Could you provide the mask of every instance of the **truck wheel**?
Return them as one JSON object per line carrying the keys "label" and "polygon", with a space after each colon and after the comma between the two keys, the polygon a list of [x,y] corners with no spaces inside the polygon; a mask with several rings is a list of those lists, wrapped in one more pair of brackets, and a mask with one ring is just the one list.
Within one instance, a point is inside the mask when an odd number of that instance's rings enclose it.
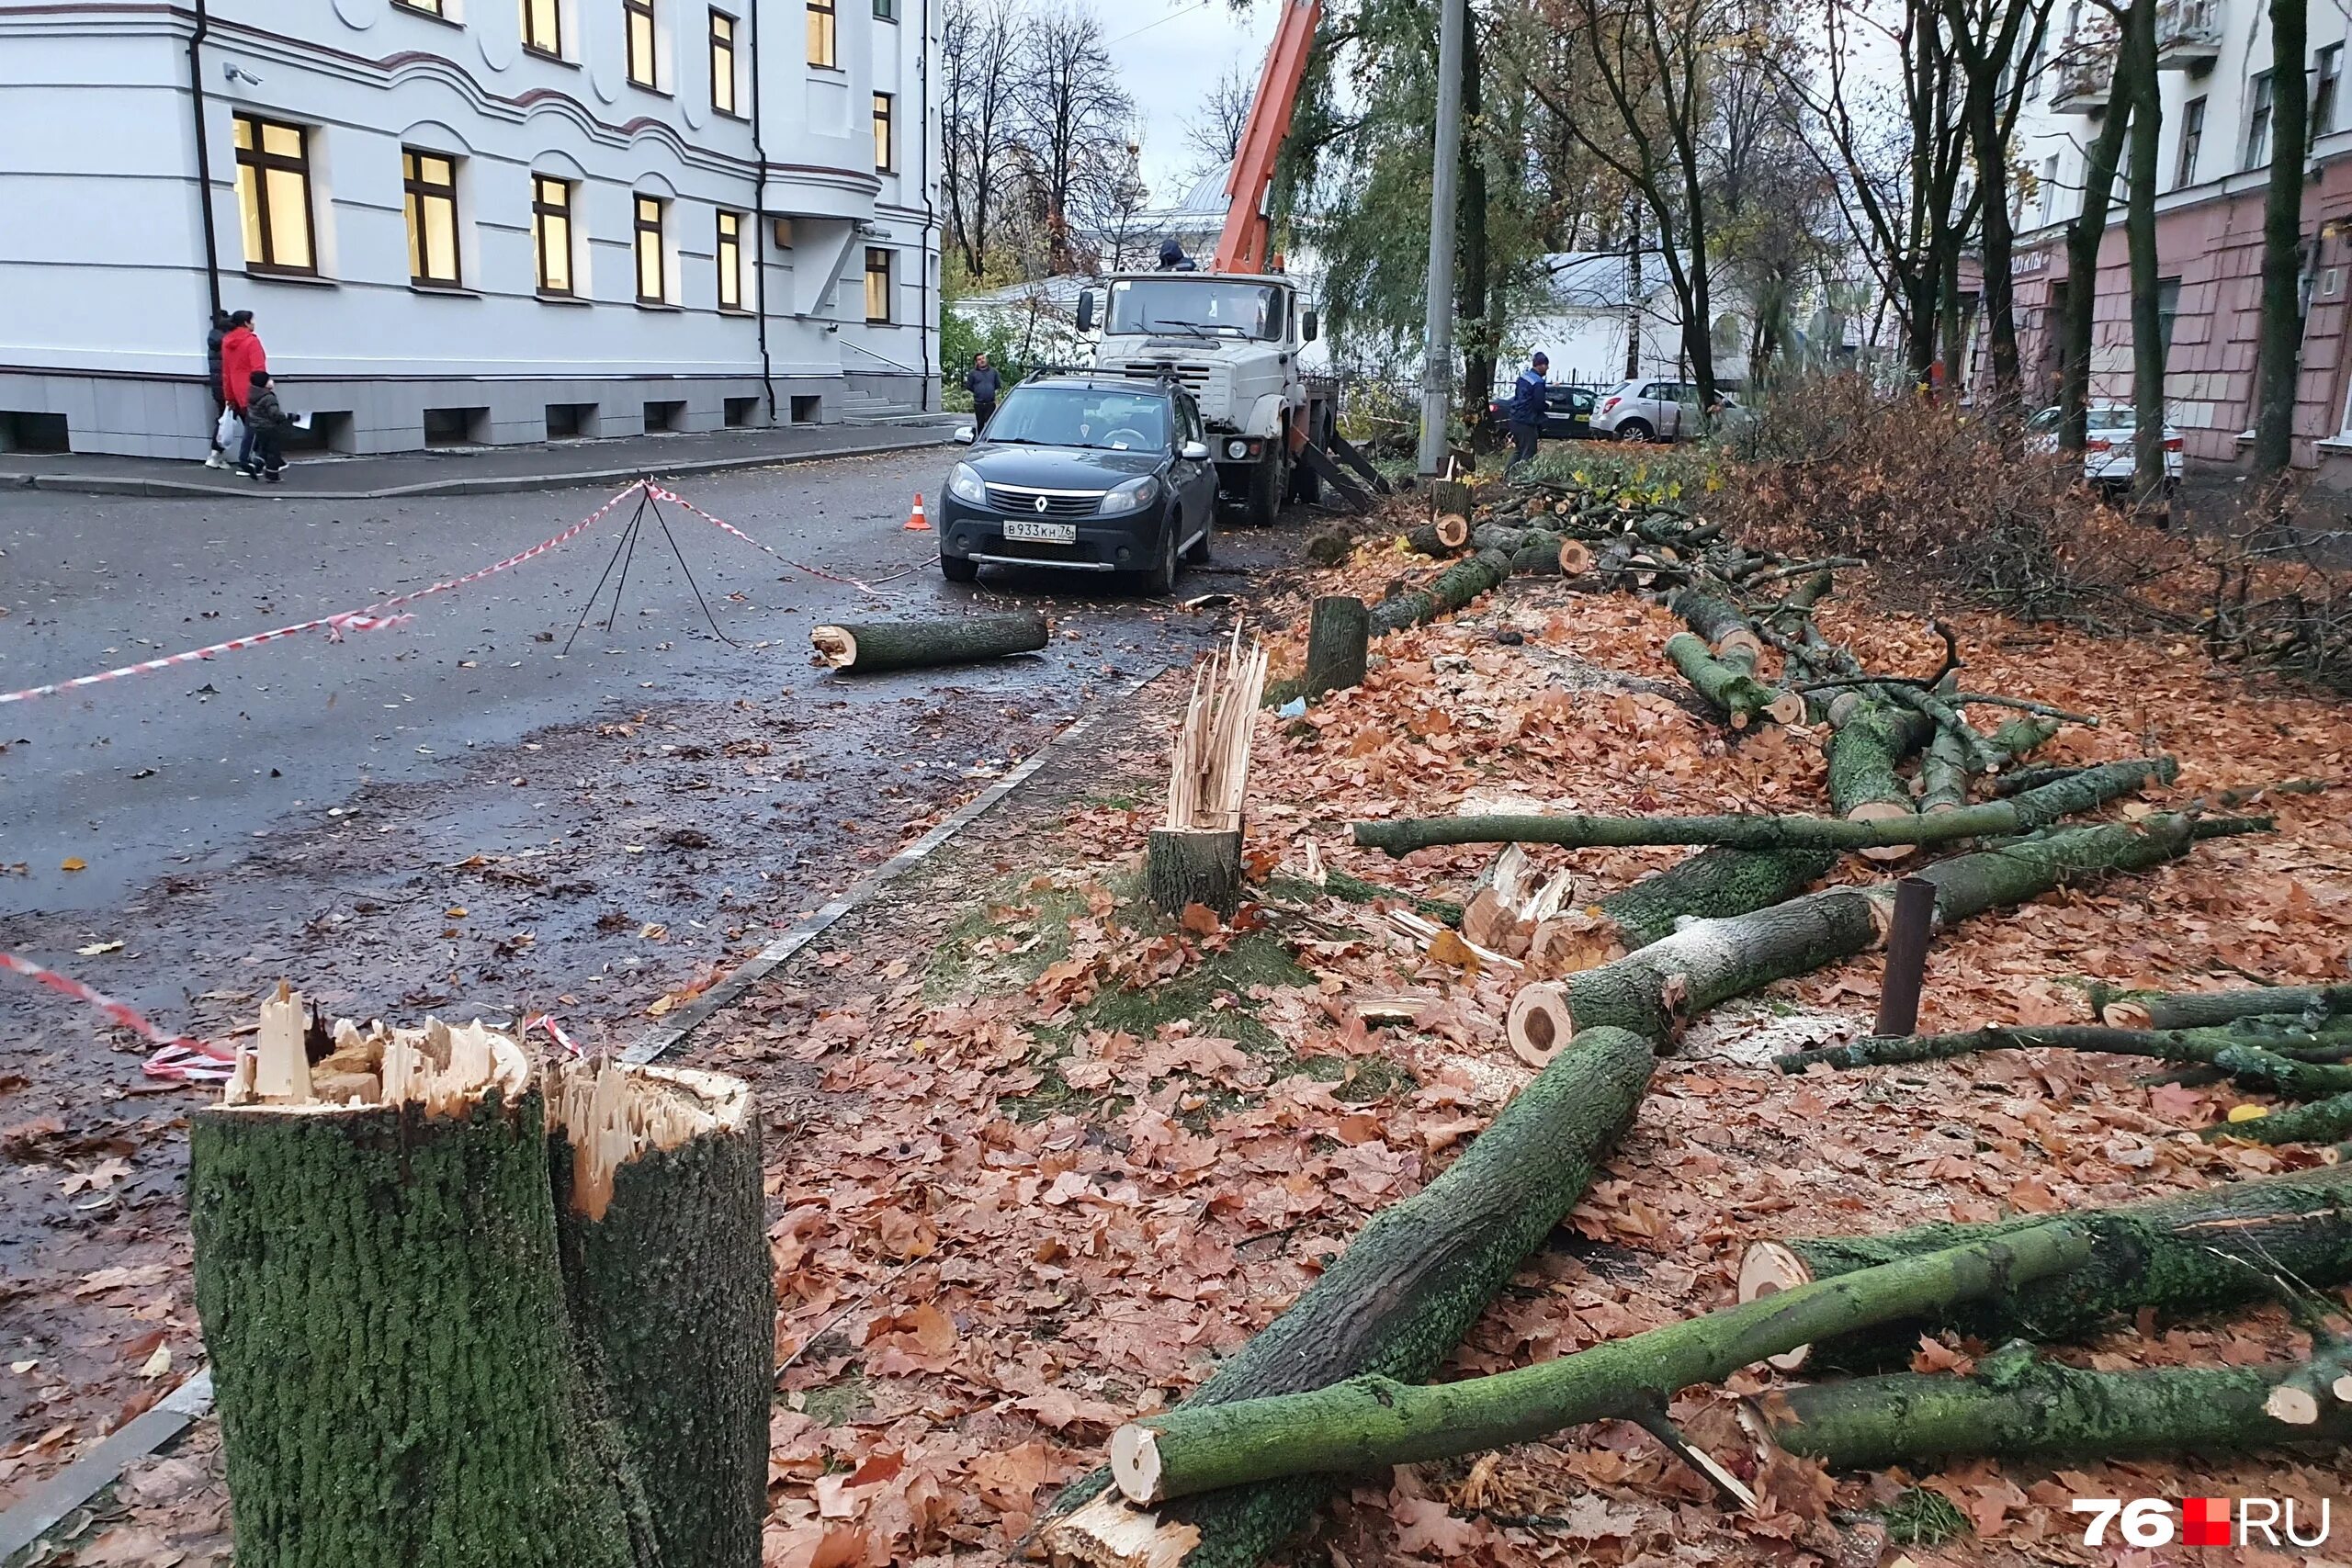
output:
{"label": "truck wheel", "polygon": [[1284,460],[1286,453],[1278,437],[1270,446],[1266,455],[1251,476],[1245,511],[1245,519],[1251,526],[1271,527],[1277,522],[1287,477]]}
{"label": "truck wheel", "polygon": [[1299,504],[1312,504],[1321,500],[1322,481],[1320,474],[1302,461],[1294,461],[1288,499]]}

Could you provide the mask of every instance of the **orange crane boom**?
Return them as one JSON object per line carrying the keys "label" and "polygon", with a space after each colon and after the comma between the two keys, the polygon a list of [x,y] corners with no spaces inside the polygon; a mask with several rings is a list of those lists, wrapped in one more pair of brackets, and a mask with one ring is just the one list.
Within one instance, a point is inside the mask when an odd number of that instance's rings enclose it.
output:
{"label": "orange crane boom", "polygon": [[1288,134],[1319,18],[1321,0],[1282,0],[1283,11],[1233,164],[1227,186],[1229,211],[1209,270],[1219,273],[1260,274],[1270,269],[1272,231],[1263,209],[1280,153]]}

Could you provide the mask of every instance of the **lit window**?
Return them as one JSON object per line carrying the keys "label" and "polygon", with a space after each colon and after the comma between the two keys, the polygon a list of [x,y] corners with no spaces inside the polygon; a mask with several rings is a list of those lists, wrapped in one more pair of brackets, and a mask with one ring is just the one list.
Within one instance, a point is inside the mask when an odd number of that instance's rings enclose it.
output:
{"label": "lit window", "polygon": [[649,88],[657,87],[655,17],[653,0],[623,0],[627,39],[627,67],[628,79],[633,85]]}
{"label": "lit window", "polygon": [[709,14],[709,44],[712,106],[716,112],[732,117],[738,115],[736,83],[736,18],[714,9]]}
{"label": "lit window", "polygon": [[717,214],[716,262],[718,308],[722,310],[742,310],[741,263],[742,214],[722,210]]}
{"label": "lit window", "polygon": [[457,230],[457,197],[453,160],[441,154],[403,149],[403,189],[412,281],[420,284],[457,286],[461,282]]}
{"label": "lit window", "polygon": [[563,56],[560,15],[560,0],[520,0],[524,46],[533,51],[556,58]]}
{"label": "lit window", "polygon": [[893,124],[893,98],[891,95],[876,93],[873,96],[873,125],[876,167],[878,172],[889,172],[895,167],[895,155]]}
{"label": "lit window", "polygon": [[866,317],[869,323],[886,323],[891,320],[892,252],[882,248],[867,248],[865,254],[865,289]]}
{"label": "lit window", "polygon": [[568,298],[575,292],[572,265],[572,188],[570,183],[556,177],[533,175],[533,228],[539,293]]}
{"label": "lit window", "polygon": [[659,304],[666,301],[663,243],[664,203],[657,198],[640,196],[634,198],[634,243],[637,270],[637,295],[639,304]]}
{"label": "lit window", "polygon": [[812,67],[833,68],[837,65],[837,14],[836,0],[808,0],[808,61]]}
{"label": "lit window", "polygon": [[237,190],[243,223],[245,256],[250,268],[311,274],[317,272],[311,198],[311,172],[307,130],[242,114],[233,117]]}

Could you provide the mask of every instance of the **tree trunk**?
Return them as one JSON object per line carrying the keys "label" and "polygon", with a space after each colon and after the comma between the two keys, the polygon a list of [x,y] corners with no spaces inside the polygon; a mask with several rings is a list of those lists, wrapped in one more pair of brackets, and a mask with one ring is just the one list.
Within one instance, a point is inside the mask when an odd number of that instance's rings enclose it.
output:
{"label": "tree trunk", "polygon": [[[1799,1073],[1815,1065],[1853,1068],[1947,1060],[1991,1050],[2051,1048],[2215,1065],[2231,1049],[2331,1051],[2339,1041],[2352,1040],[2352,1030],[2284,1034],[2224,1027],[2159,1032],[2090,1026],[1991,1027],[1965,1032],[1901,1037],[1869,1037],[1843,1044],[1798,1051],[1774,1058],[1782,1073]],[[2352,1081],[2330,1082],[2324,1093],[2352,1091]],[[2267,1077],[2267,1066],[2248,1064],[2250,1073]]]}
{"label": "tree trunk", "polygon": [[709,1072],[580,1066],[550,1068],[550,1163],[560,1255],[576,1346],[641,1484],[663,1563],[758,1568],[766,1504],[769,1413],[774,1382],[775,1301],[766,1228],[757,1108],[747,1085]]}
{"label": "tree trunk", "polygon": [[2092,1256],[2089,1236],[2062,1221],[1813,1284],[1503,1373],[1427,1387],[1373,1374],[1314,1391],[1211,1408],[1184,1408],[1122,1427],[1112,1438],[1113,1469],[1123,1493],[1146,1503],[1266,1478],[1306,1473],[1355,1474],[1532,1440],[1567,1427],[1659,1410],[1679,1389],[1722,1380],[1768,1357],[1870,1326],[1940,1312],[2079,1268]]}
{"label": "tree trunk", "polygon": [[415,1103],[334,1108],[251,1103],[202,1109],[190,1117],[189,1210],[196,1247],[195,1291],[220,1414],[238,1562],[246,1568],[408,1568],[462,1561],[487,1568],[629,1568],[652,1562],[650,1523],[613,1432],[574,1360],[557,1249],[542,1102],[517,1050],[511,1076],[433,1112]]}
{"label": "tree trunk", "polygon": [[[1996,1346],[2019,1337],[2047,1344],[2076,1340],[2109,1322],[2149,1308],[2166,1317],[2185,1317],[2269,1297],[2282,1291],[2281,1280],[2320,1290],[2352,1279],[2352,1164],[2228,1184],[2119,1208],[2078,1210],[2065,1217],[2092,1235],[2092,1264],[2071,1274],[1835,1348],[1827,1363],[1843,1368],[1899,1363],[1908,1358],[1922,1329],[1954,1332]],[[1931,1224],[1880,1236],[1794,1239],[1751,1244],[1740,1264],[1742,1298],[1764,1287],[1846,1275],[1890,1261],[2033,1227],[2046,1216],[2022,1215],[1987,1224]]]}
{"label": "tree trunk", "polygon": [[1171,918],[1178,918],[1193,903],[1204,906],[1227,921],[1238,913],[1244,886],[1241,832],[1167,829],[1152,829],[1148,840],[1147,885],[1152,906]]}
{"label": "tree trunk", "polygon": [[1705,640],[1708,649],[1718,654],[1736,649],[1745,650],[1751,658],[1760,657],[1764,647],[1747,615],[1727,600],[1699,588],[1686,587],[1676,590],[1667,600],[1668,609],[1681,617],[1691,631]]}
{"label": "tree trunk", "polygon": [[2308,85],[2306,68],[2308,28],[2307,0],[2270,0],[2272,70],[2271,155],[2265,205],[2253,467],[2257,473],[2283,473],[2290,466],[2302,323],[2301,291],[2301,215],[2306,180]]}
{"label": "tree trunk", "polygon": [[[1921,829],[1912,794],[1897,771],[1902,761],[1927,740],[1934,727],[1917,713],[1871,697],[1852,698],[1831,706],[1833,731],[1827,749],[1827,784],[1833,811],[1854,826],[1905,834]],[[1902,859],[1919,840],[1900,838],[1886,843],[1860,846],[1871,859]]]}
{"label": "tree trunk", "polygon": [[2011,1346],[1979,1363],[1973,1377],[1889,1375],[1782,1390],[1746,1402],[1742,1417],[1751,1431],[1788,1452],[1817,1460],[1832,1470],[1929,1469],[1942,1458],[1962,1456],[2105,1461],[2169,1453],[2226,1454],[2318,1441],[2339,1443],[2352,1438],[2352,1404],[2326,1399],[2312,1424],[2290,1424],[2266,1413],[2265,1400],[2313,1363],[2296,1362],[2248,1367],[2173,1368],[2120,1372],[2086,1371],[2039,1358],[2031,1347]]}
{"label": "tree trunk", "polygon": [[1720,847],[1710,848],[1597,901],[1596,908],[1614,923],[1618,941],[1629,953],[1667,938],[1687,919],[1713,919],[1749,913],[1792,898],[1828,872],[1838,858],[1832,852],[1801,849],[1754,851]]}
{"label": "tree trunk", "polygon": [[1725,716],[1733,729],[1747,729],[1759,716],[1784,724],[1801,722],[1804,716],[1804,700],[1792,693],[1776,690],[1755,677],[1753,658],[1715,657],[1699,636],[1685,632],[1669,638],[1664,649],[1666,656],[1705,699]]}
{"label": "tree trunk", "polygon": [[2133,355],[2135,499],[2143,506],[2156,504],[2163,493],[2165,479],[2165,381],[2166,351],[2159,308],[2159,258],[2155,225],[2161,109],[2155,52],[2154,5],[2136,5],[2127,17],[2116,85],[2120,96],[2127,72],[2134,97],[2127,198],[2127,233],[2132,287],[2131,313]]}
{"label": "tree trunk", "polygon": [[1460,196],[1456,278],[1454,282],[1456,325],[1464,367],[1461,408],[1476,446],[1482,434],[1489,450],[1499,434],[1493,429],[1489,410],[1494,398],[1499,322],[1486,316],[1492,254],[1488,231],[1488,174],[1484,141],[1487,130],[1481,109],[1481,54],[1476,26],[1464,28],[1461,112],[1463,130],[1458,153]]}
{"label": "tree trunk", "polygon": [[[1974,79],[1973,72],[1966,96],[1966,113],[1981,194],[1982,288],[1981,310],[1987,328],[1996,415],[2014,430],[2022,378],[2016,328],[2011,272],[2014,237],[2008,204],[2010,149],[2001,130],[1998,96],[1993,83]],[[2005,59],[1986,62],[1984,70],[2006,77],[2009,65]]]}
{"label": "tree trunk", "polygon": [[811,638],[818,658],[833,670],[860,674],[983,660],[1013,654],[1040,651],[1048,645],[1046,618],[1035,611],[908,622],[826,625],[812,628]]}
{"label": "tree trunk", "polygon": [[1962,734],[1948,727],[1939,726],[1922,757],[1917,777],[1917,808],[1924,818],[1964,808],[1968,803],[1968,782],[1973,771]]}
{"label": "tree trunk", "polygon": [[2191,1029],[2228,1023],[2240,1019],[2275,1015],[2323,1020],[2352,1011],[2352,987],[2279,987],[2203,993],[2132,993],[2095,998],[2101,1021],[2117,1028]]}
{"label": "tree trunk", "polygon": [[1369,608],[1359,599],[1343,595],[1324,595],[1313,601],[1302,693],[1312,701],[1331,691],[1353,688],[1362,682],[1366,670],[1370,619]]}
{"label": "tree trunk", "polygon": [[1929,817],[1875,819],[1754,816],[1618,818],[1570,814],[1417,818],[1353,824],[1354,842],[1401,857],[1419,849],[1465,843],[1549,843],[1577,848],[1686,844],[1714,845],[1761,851],[1790,849],[1851,851],[1891,846],[1939,844],[1973,837],[2032,832],[2154,783],[2170,782],[2177,767],[2169,758],[2100,764],[2032,791]]}
{"label": "tree trunk", "polygon": [[1418,625],[1461,608],[1503,582],[1510,573],[1512,558],[1499,551],[1484,551],[1445,568],[1420,588],[1390,594],[1372,614],[1373,635],[1380,636]]}
{"label": "tree trunk", "polygon": [[[2132,114],[2129,96],[2112,90],[2102,129],[2087,151],[2082,211],[2066,228],[2066,295],[2058,315],[2061,423],[2060,448],[2068,453],[2082,453],[2087,442],[2087,414],[2100,254],[2112,199],[2115,178]],[[2136,0],[2132,10],[2153,9],[2156,0]]]}
{"label": "tree trunk", "polygon": [[[1553,1038],[1529,1038],[1539,1053],[1591,1026],[1623,1027],[1661,1041],[1671,1038],[1680,1021],[1737,996],[1867,950],[1878,944],[1894,893],[1891,883],[1868,888],[1833,887],[1734,919],[1698,921],[1644,949],[1557,984],[1525,985],[1515,998],[1510,1021],[1515,1032],[1539,1009],[1549,1020]],[[1938,886],[1937,924],[1941,929],[1992,908],[2018,903],[2083,877],[2147,868],[2186,853],[2198,837],[2198,824],[2178,816],[2060,831],[1938,863],[1917,874]]]}
{"label": "tree trunk", "polygon": [[[1316,1388],[1363,1372],[1416,1382],[1433,1373],[1524,1259],[1578,1202],[1645,1090],[1655,1061],[1648,1043],[1625,1033],[1599,1031],[1540,1072],[1448,1168],[1419,1193],[1384,1209],[1289,1308],[1220,1366],[1179,1408],[1192,1410]],[[1230,1489],[1146,1513],[1103,1495],[1112,1477],[1099,1469],[1066,1492],[1039,1534],[1047,1551],[1108,1568],[1250,1568],[1308,1520],[1339,1484],[1329,1478],[1291,1478]]]}

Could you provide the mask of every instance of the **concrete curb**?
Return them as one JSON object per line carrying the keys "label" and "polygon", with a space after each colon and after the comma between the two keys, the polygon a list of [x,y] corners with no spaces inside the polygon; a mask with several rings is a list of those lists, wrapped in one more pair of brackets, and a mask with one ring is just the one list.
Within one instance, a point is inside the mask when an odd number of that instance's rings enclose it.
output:
{"label": "concrete curb", "polygon": [[649,464],[552,474],[514,475],[440,480],[361,491],[297,491],[259,487],[247,491],[166,479],[33,473],[0,476],[0,484],[45,491],[163,499],[250,499],[277,502],[353,502],[504,494],[543,490],[610,485],[654,474],[666,478],[924,450],[949,444],[951,431],[943,427],[935,438],[869,443],[819,451],[738,456],[667,464]]}
{"label": "concrete curb", "polygon": [[[740,966],[659,1031],[624,1052],[623,1060],[640,1065],[664,1055],[808,946],[817,936],[867,902],[901,874],[926,860],[1022,786],[1063,749],[1097,727],[1108,714],[1167,671],[1160,665],[1096,701],[1018,767]],[[154,1452],[208,1413],[213,1399],[209,1368],[197,1371],[147,1412],[129,1422],[0,1516],[0,1563],[24,1549],[121,1476],[130,1465]]]}

